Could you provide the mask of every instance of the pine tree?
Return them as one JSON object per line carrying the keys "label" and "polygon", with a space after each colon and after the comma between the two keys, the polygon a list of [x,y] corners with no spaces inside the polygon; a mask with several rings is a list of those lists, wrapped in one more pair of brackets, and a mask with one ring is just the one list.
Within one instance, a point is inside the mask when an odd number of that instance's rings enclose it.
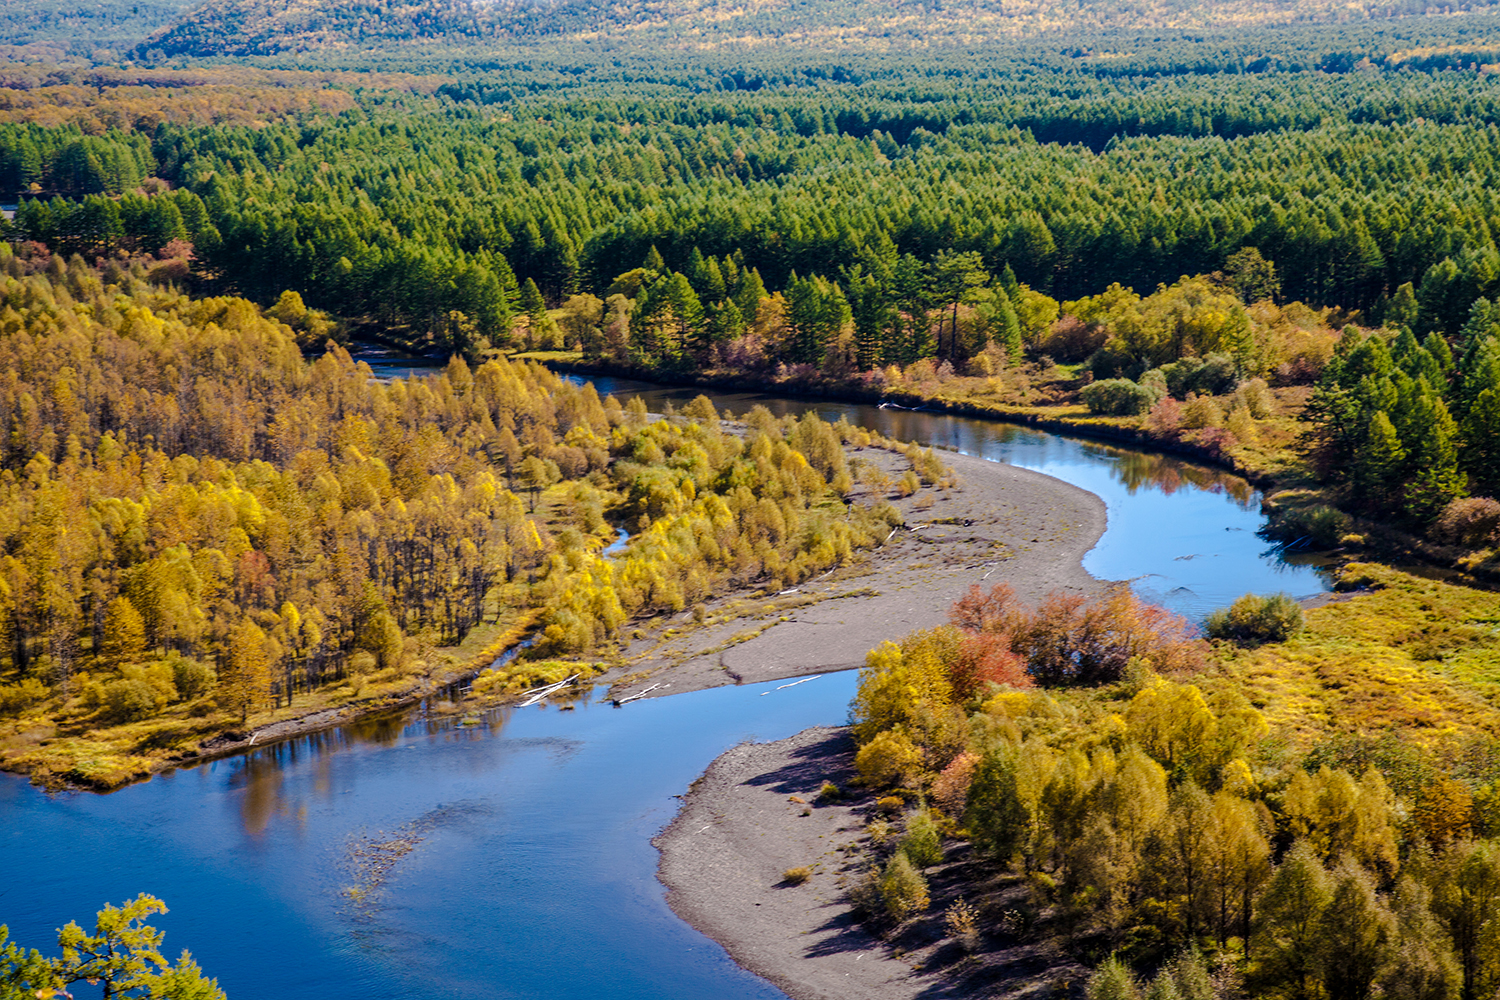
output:
{"label": "pine tree", "polygon": [[1353,458],[1351,477],[1359,494],[1375,504],[1383,503],[1399,482],[1407,459],[1407,453],[1390,419],[1383,410],[1378,410],[1369,418],[1363,442]]}
{"label": "pine tree", "polygon": [[758,269],[752,268],[742,274],[740,287],[735,296],[735,302],[746,323],[753,324],[757,320],[761,302],[769,297]]}
{"label": "pine tree", "polygon": [[[21,956],[10,948],[0,952],[0,986],[12,983],[11,972],[22,972],[29,989],[12,995],[51,997],[76,983],[103,984],[103,997],[146,996],[175,1000],[224,1000],[225,995],[214,980],[208,980],[186,950],[174,967],[160,952],[165,934],[143,922],[153,914],[168,912],[162,901],[144,894],[118,907],[108,904],[97,915],[92,934],[73,921],[58,931],[58,943],[62,953],[44,972],[40,962],[15,961]],[[4,932],[0,927],[0,945],[4,944]]]}
{"label": "pine tree", "polygon": [[1020,284],[1010,263],[1007,262],[1002,271],[999,283],[1000,287],[1012,301],[1020,294]]}
{"label": "pine tree", "polygon": [[1462,430],[1466,446],[1463,452],[1464,465],[1481,493],[1492,494],[1500,489],[1500,385],[1481,392],[1466,416]]}
{"label": "pine tree", "polygon": [[533,279],[528,277],[522,286],[519,303],[521,312],[529,318],[533,330],[539,330],[546,324],[547,316],[546,303],[538,287]]}
{"label": "pine tree", "polygon": [[941,302],[952,303],[946,351],[939,333],[938,356],[954,362],[959,360],[957,327],[958,309],[972,291],[988,282],[989,276],[983,267],[982,259],[976,251],[956,252],[941,250],[931,264],[932,286]]}
{"label": "pine tree", "polygon": [[1500,389],[1500,336],[1490,336],[1469,342],[1458,366],[1457,382],[1451,394],[1451,398],[1454,414],[1461,418],[1465,416],[1478,398],[1487,389]]}
{"label": "pine tree", "polygon": [[667,289],[667,299],[673,318],[677,340],[677,353],[685,358],[692,349],[705,347],[707,330],[703,306],[687,277],[674,271]]}
{"label": "pine tree", "polygon": [[992,341],[1005,349],[1008,353],[1012,361],[1019,361],[1022,355],[1023,345],[1021,326],[1010,296],[1002,289],[997,289],[993,311],[994,316],[991,337]]}
{"label": "pine tree", "polygon": [[1384,319],[1387,326],[1399,328],[1415,328],[1418,318],[1419,308],[1413,284],[1409,281],[1399,285],[1387,306]]}
{"label": "pine tree", "polygon": [[1467,477],[1459,467],[1458,428],[1445,403],[1423,383],[1412,405],[1403,442],[1408,452],[1412,474],[1403,492],[1402,509],[1417,522],[1426,523],[1436,518],[1450,502],[1467,495]]}
{"label": "pine tree", "polygon": [[874,276],[864,271],[862,265],[856,265],[847,275],[848,298],[854,330],[857,368],[861,371],[869,371],[878,367],[883,359],[883,339],[890,320],[892,309],[889,293]]}
{"label": "pine tree", "polygon": [[839,287],[820,276],[804,279],[798,278],[794,273],[786,291],[788,339],[786,349],[787,358],[796,363],[818,365],[822,363],[829,340],[838,333],[850,316],[850,307]]}

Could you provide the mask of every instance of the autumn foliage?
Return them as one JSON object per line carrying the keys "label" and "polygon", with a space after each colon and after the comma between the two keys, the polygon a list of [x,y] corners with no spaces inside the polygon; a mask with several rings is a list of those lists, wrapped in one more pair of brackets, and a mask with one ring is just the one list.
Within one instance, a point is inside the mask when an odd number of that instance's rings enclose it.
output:
{"label": "autumn foliage", "polygon": [[1143,603],[1126,588],[1117,588],[1101,599],[1090,601],[1081,595],[1053,592],[1033,611],[1021,605],[1008,585],[1000,584],[985,593],[976,585],[955,604],[949,619],[966,633],[967,654],[957,667],[962,680],[954,683],[971,694],[979,681],[1026,685],[1033,682],[1045,685],[1109,683],[1120,679],[1133,659],[1139,659],[1160,672],[1174,674],[1189,671],[1202,664],[1202,646],[1193,637],[1190,623],[1158,606]]}
{"label": "autumn foliage", "polygon": [[[141,721],[163,713],[247,716],[306,694],[341,686],[347,695],[430,669],[436,648],[456,645],[481,623],[539,622],[537,654],[584,653],[612,640],[629,617],[679,610],[727,588],[759,581],[782,587],[838,564],[889,533],[890,510],[845,505],[844,442],[857,437],[852,427],[752,413],[744,435],[729,432],[705,399],[672,420],[650,420],[640,404],[623,407],[538,366],[494,360],[472,369],[458,358],[435,377],[382,383],[338,345],[307,362],[282,314],[236,298],[193,299],[145,280],[140,268],[53,259],[36,273],[0,244],[0,505],[0,713],[47,712],[81,726]],[[619,523],[635,537],[618,559],[600,554]]]}
{"label": "autumn foliage", "polygon": [[[892,802],[917,802],[900,835],[887,815],[871,822],[869,846],[882,874],[934,816],[946,834],[966,841],[990,864],[970,883],[966,866],[944,872],[971,899],[998,885],[1025,886],[1025,913],[1040,929],[986,928],[1010,938],[1034,935],[1099,966],[1088,986],[1089,997],[1483,997],[1500,982],[1500,911],[1500,853],[1496,847],[1496,761],[1494,742],[1476,735],[1436,757],[1393,731],[1378,739],[1347,734],[1298,754],[1285,730],[1274,730],[1226,668],[1251,654],[1307,655],[1306,637],[1271,637],[1253,654],[1225,642],[1208,649],[1182,621],[1116,590],[1093,602],[1054,593],[1033,610],[1002,586],[972,590],[953,607],[950,627],[915,633],[871,651],[852,708],[859,774]],[[1435,598],[1456,599],[1427,583],[1419,607],[1452,618],[1460,605],[1434,610]],[[1386,613],[1379,624],[1404,631],[1402,616]],[[1395,574],[1361,569],[1399,587]],[[1131,968],[1156,971],[1149,987]]]}

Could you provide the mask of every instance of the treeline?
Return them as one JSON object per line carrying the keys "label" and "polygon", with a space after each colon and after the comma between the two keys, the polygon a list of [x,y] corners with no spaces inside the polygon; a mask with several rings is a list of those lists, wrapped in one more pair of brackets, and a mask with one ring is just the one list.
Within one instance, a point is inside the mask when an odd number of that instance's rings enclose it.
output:
{"label": "treeline", "polygon": [[[895,790],[879,806],[900,813],[903,801],[920,803],[899,828],[879,817],[870,824],[878,865],[852,894],[873,920],[901,922],[927,908],[929,896],[922,870],[945,860],[940,833],[963,837],[998,868],[1021,875],[1030,900],[983,925],[974,909],[948,916],[949,929],[977,947],[977,934],[1054,936],[1093,963],[1107,958],[1088,987],[1095,1000],[1150,996],[1364,997],[1374,995],[1432,998],[1487,997],[1500,981],[1500,948],[1487,931],[1497,916],[1500,823],[1494,771],[1461,781],[1441,768],[1346,769],[1339,751],[1268,761],[1268,724],[1233,684],[1191,678],[1213,655],[1184,625],[1120,592],[1092,604],[1055,595],[1034,610],[1019,606],[1007,588],[975,590],[954,608],[952,626],[912,635],[871,652],[852,710],[859,772],[870,787]],[[1115,685],[1083,697],[1035,686]],[[1133,975],[1130,966],[1161,972],[1148,986]]]}
{"label": "treeline", "polygon": [[[1094,293],[1114,282],[1139,289],[1221,269],[1230,256],[1252,246],[1278,266],[1287,298],[1379,314],[1401,283],[1420,285],[1433,266],[1494,252],[1489,174],[1495,172],[1494,97],[1476,72],[1165,76],[1148,72],[1119,77],[1052,68],[970,81],[949,75],[701,94],[639,83],[615,93],[576,78],[559,93],[526,97],[481,81],[451,84],[438,99],[387,91],[359,95],[360,107],[334,117],[254,128],[163,124],[94,134],[20,126],[0,130],[0,187],[50,196],[123,195],[153,175],[198,197],[221,241],[197,249],[206,269],[243,294],[267,302],[291,286],[312,305],[343,315],[365,314],[443,341],[457,311],[498,347],[528,278],[551,307],[580,291],[600,297],[655,247],[668,269],[691,276],[695,258],[737,258],[773,291],[788,291],[793,276],[839,283],[849,299],[847,267],[863,254],[935,264],[938,253],[976,254],[983,269],[1060,299]],[[67,238],[28,216],[15,235],[38,240]],[[900,305],[900,295],[882,290],[877,306]]]}
{"label": "treeline", "polygon": [[79,197],[90,194],[119,194],[139,188],[144,180],[153,174],[156,167],[148,137],[134,132],[117,133],[107,137],[89,136],[76,129],[54,129],[38,126],[21,126],[11,131],[0,146],[0,183],[6,191],[16,194],[45,189],[63,196]]}
{"label": "treeline", "polygon": [[1397,510],[1421,525],[1429,524],[1471,492],[1492,495],[1500,491],[1500,311],[1483,298],[1476,301],[1463,326],[1450,342],[1433,316],[1422,316],[1413,303],[1407,321],[1433,330],[1420,343],[1410,325],[1401,325],[1394,339],[1347,329],[1309,404],[1309,416],[1314,422],[1314,459],[1324,479],[1347,488],[1350,503],[1370,510]]}
{"label": "treeline", "polygon": [[[779,588],[837,564],[888,535],[891,510],[845,505],[852,483],[842,448],[871,443],[857,428],[752,414],[744,436],[727,432],[705,400],[677,419],[651,422],[639,402],[627,409],[537,367],[494,360],[472,370],[458,358],[436,378],[382,385],[338,347],[307,363],[285,318],[297,320],[293,295],[268,314],[239,298],[192,299],[145,282],[143,270],[52,260],[36,275],[0,246],[1,424],[0,526],[0,708],[105,724],[176,710],[248,712],[361,677],[388,680],[422,670],[432,647],[454,645],[481,621],[539,620],[538,654],[583,653],[611,640],[629,617],[681,609],[728,587],[765,581]],[[616,561],[597,554],[620,521],[638,536]],[[930,479],[932,462],[913,453]]]}
{"label": "treeline", "polygon": [[[1465,115],[1445,126],[1400,103],[1381,124],[1363,124],[1332,112],[1294,132],[1277,130],[1231,139],[1197,136],[1189,123],[1164,124],[1169,135],[1117,139],[1105,153],[1040,141],[1019,125],[1013,102],[945,84],[923,101],[835,87],[833,93],[739,93],[692,101],[685,117],[676,100],[537,99],[516,110],[382,108],[370,100],[366,109],[303,128],[157,128],[145,169],[199,196],[223,242],[201,256],[240,292],[267,301],[292,286],[316,307],[357,316],[373,301],[381,319],[433,333],[452,311],[463,312],[492,339],[505,330],[503,311],[529,278],[552,306],[576,292],[602,293],[656,247],[669,269],[687,274],[694,254],[721,259],[737,254],[774,291],[787,289],[793,275],[836,281],[846,264],[887,245],[929,264],[942,251],[978,254],[983,268],[1059,298],[1095,293],[1113,282],[1140,288],[1220,269],[1230,255],[1252,245],[1280,268],[1286,297],[1378,312],[1399,284],[1420,282],[1442,259],[1493,252],[1489,175],[1497,159],[1490,127]],[[59,137],[48,148],[29,130],[5,133],[10,180],[73,193],[119,193],[137,177],[110,162],[135,162],[139,133]],[[1039,115],[1060,123],[1095,99],[1065,93]],[[1281,83],[1284,95],[1313,87],[1310,80]],[[1164,94],[1160,105],[1178,115],[1177,96]],[[1283,104],[1244,98],[1247,110]],[[1454,73],[1446,92],[1473,78]]]}

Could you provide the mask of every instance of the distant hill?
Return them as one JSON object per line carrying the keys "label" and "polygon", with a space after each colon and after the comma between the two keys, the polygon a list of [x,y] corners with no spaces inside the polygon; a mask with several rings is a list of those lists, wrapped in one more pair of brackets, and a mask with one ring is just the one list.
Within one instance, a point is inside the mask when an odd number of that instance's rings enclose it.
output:
{"label": "distant hill", "polygon": [[407,43],[475,44],[528,37],[577,35],[592,42],[611,36],[640,39],[642,31],[659,33],[665,42],[707,50],[727,43],[756,45],[774,38],[829,50],[857,44],[908,48],[938,43],[972,44],[995,39],[1120,30],[1178,32],[1305,23],[1357,23],[1398,16],[1500,9],[1498,0],[1456,0],[1439,6],[1431,0],[1089,0],[1064,4],[1049,0],[209,0],[143,42],[138,50],[170,56],[259,55],[332,49],[387,49]]}
{"label": "distant hill", "polygon": [[454,43],[472,42],[490,31],[487,18],[481,20],[471,0],[209,0],[140,44],[141,52],[156,50],[168,56],[241,56],[322,49],[387,47],[392,43],[439,40]]}
{"label": "distant hill", "polygon": [[100,48],[127,51],[146,36],[172,24],[200,0],[3,0],[0,4],[0,45],[26,45],[51,42],[82,53]]}

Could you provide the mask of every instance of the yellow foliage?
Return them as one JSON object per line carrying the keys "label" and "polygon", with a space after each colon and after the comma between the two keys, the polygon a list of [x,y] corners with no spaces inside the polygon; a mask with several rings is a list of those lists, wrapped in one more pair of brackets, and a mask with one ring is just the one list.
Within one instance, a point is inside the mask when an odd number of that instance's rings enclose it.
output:
{"label": "yellow foliage", "polygon": [[867,654],[866,667],[860,672],[859,685],[851,710],[857,737],[863,742],[870,740],[878,733],[899,726],[910,726],[925,715],[944,715],[952,706],[952,690],[939,649],[942,641],[938,636],[946,630],[914,633],[902,646],[886,641]]}
{"label": "yellow foliage", "polygon": [[897,786],[913,787],[919,784],[926,768],[926,761],[921,749],[914,743],[903,728],[899,727],[878,733],[857,752],[855,760],[856,768],[865,784],[873,788]]}

